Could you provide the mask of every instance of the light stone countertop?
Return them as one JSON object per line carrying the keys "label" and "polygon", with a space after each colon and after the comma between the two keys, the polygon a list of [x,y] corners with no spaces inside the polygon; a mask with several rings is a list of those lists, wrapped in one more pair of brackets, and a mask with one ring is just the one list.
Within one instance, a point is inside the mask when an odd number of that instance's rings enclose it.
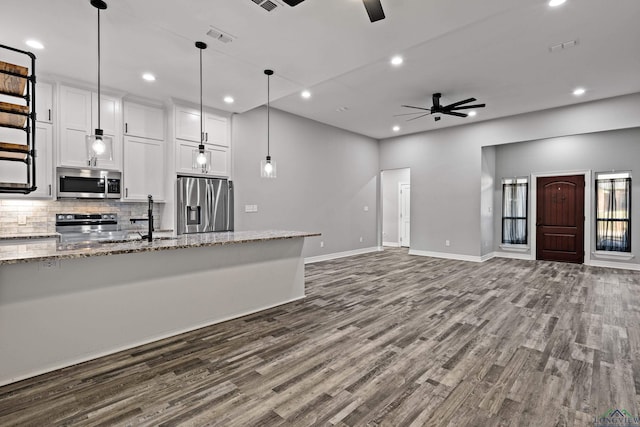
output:
{"label": "light stone countertop", "polygon": [[8,242],[0,246],[0,264],[12,264],[34,262],[59,259],[70,259],[121,254],[155,251],[234,244],[306,237],[320,236],[320,233],[295,231],[268,230],[264,231],[244,231],[189,234],[178,236],[159,235],[153,242],[142,241],[141,239],[119,242],[97,242],[78,244],[62,244],[48,240],[43,242],[36,239],[31,242],[21,242],[12,245]]}

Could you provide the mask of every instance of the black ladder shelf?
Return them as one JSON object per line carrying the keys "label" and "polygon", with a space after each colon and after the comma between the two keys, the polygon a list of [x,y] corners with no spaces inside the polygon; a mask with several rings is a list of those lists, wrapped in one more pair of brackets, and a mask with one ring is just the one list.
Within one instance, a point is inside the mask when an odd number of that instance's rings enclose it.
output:
{"label": "black ladder shelf", "polygon": [[24,131],[26,136],[26,143],[19,141],[6,141],[0,140],[0,169],[5,161],[16,162],[21,162],[25,164],[26,180],[19,182],[0,182],[0,193],[9,193],[28,194],[36,190],[35,149],[36,116],[35,109],[35,86],[36,82],[35,71],[35,57],[33,53],[0,44],[0,48],[28,56],[31,64],[30,69],[22,66],[0,61],[0,95],[23,99],[24,105],[5,102],[0,102],[0,127]]}

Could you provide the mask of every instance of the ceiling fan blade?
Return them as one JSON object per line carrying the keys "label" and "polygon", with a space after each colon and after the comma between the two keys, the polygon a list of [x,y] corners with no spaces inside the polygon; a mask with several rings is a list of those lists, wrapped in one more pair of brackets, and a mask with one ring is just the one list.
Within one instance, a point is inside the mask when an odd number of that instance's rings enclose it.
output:
{"label": "ceiling fan blade", "polygon": [[305,0],[283,0],[285,4],[286,4],[293,7],[299,4]]}
{"label": "ceiling fan blade", "polygon": [[459,117],[466,117],[469,115],[462,113],[460,113],[452,111],[442,111],[442,114],[446,114]]}
{"label": "ceiling fan blade", "polygon": [[445,109],[451,109],[460,105],[475,101],[476,101],[476,98],[471,98],[464,100],[453,103],[443,107]]}
{"label": "ceiling fan blade", "polygon": [[449,109],[450,110],[457,110],[468,109],[479,108],[483,108],[487,105],[485,104],[478,104],[474,105],[462,106]]}
{"label": "ceiling fan blade", "polygon": [[434,93],[432,96],[432,100],[433,106],[432,108],[436,110],[440,109],[441,105],[440,104],[441,93]]}
{"label": "ceiling fan blade", "polygon": [[[405,116],[412,115],[420,114],[424,114],[426,113],[424,111],[420,111],[418,112],[414,112],[402,114],[397,114],[392,117],[395,117]],[[431,114],[430,112],[428,113],[425,114]]]}
{"label": "ceiling fan blade", "polygon": [[429,108],[418,107],[407,105],[401,105],[401,107],[410,108],[418,109],[427,111],[431,111],[431,109]]}
{"label": "ceiling fan blade", "polygon": [[375,22],[386,18],[381,4],[381,0],[362,0],[369,16],[371,22]]}
{"label": "ceiling fan blade", "polygon": [[409,121],[415,120],[429,115],[432,113],[427,113],[422,115],[406,120]]}

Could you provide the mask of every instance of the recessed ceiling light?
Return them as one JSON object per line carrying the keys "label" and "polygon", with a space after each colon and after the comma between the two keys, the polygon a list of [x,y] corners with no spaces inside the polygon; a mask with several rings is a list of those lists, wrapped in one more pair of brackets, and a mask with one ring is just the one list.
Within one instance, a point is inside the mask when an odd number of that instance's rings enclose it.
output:
{"label": "recessed ceiling light", "polygon": [[395,132],[398,132],[400,129],[400,127],[396,125],[397,126],[393,126],[392,130]]}
{"label": "recessed ceiling light", "polygon": [[40,42],[36,40],[31,39],[24,42],[30,47],[36,49],[44,49],[44,45]]}
{"label": "recessed ceiling light", "polygon": [[565,3],[567,1],[565,0],[550,0],[548,4],[552,7],[556,7],[561,5]]}
{"label": "recessed ceiling light", "polygon": [[477,115],[477,112],[475,111],[470,111],[468,114],[469,117],[473,117]]}
{"label": "recessed ceiling light", "polygon": [[586,91],[585,89],[580,87],[581,88],[577,88],[573,91],[573,95],[575,96],[579,96],[584,95]]}
{"label": "recessed ceiling light", "polygon": [[397,66],[401,65],[403,63],[403,59],[402,57],[398,55],[399,56],[394,56],[390,61],[392,65]]}
{"label": "recessed ceiling light", "polygon": [[142,76],[143,79],[147,81],[155,81],[156,79],[156,78],[153,74],[149,73],[144,73]]}
{"label": "recessed ceiling light", "polygon": [[311,92],[307,90],[305,90],[301,92],[301,96],[306,99],[309,99],[311,96]]}
{"label": "recessed ceiling light", "polygon": [[234,98],[230,96],[225,96],[224,98],[224,102],[228,104],[234,103]]}

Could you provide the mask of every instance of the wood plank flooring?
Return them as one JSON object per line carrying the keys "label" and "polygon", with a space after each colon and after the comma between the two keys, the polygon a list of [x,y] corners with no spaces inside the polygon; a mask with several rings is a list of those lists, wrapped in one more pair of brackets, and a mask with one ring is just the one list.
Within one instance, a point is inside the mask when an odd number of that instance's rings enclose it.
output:
{"label": "wood plank flooring", "polygon": [[0,425],[167,426],[175,425],[250,426],[593,426],[594,418],[615,407],[636,415],[640,410],[640,273],[559,263],[496,259],[480,264],[406,255],[406,250],[394,249],[306,266],[307,299],[61,370],[0,388]]}

